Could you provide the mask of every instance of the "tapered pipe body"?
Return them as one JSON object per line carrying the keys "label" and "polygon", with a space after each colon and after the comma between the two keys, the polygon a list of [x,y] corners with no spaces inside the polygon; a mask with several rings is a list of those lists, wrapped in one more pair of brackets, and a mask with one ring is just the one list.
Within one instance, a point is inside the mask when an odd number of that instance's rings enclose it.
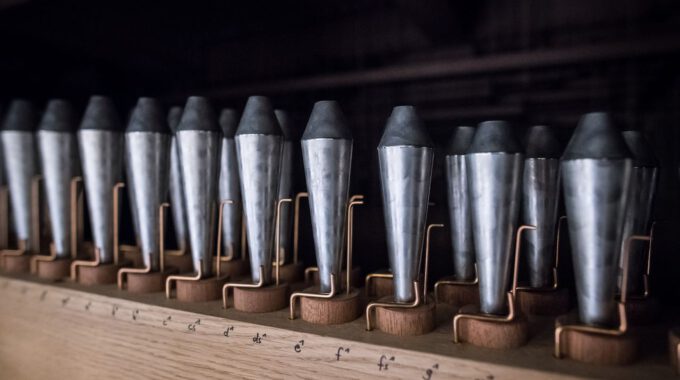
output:
{"label": "tapered pipe body", "polygon": [[331,289],[331,273],[336,277],[336,289],[339,289],[342,268],[344,240],[346,229],[347,208],[349,193],[353,139],[337,103],[330,101],[316,102],[302,140],[302,152],[310,209],[321,292],[328,293]]}
{"label": "tapered pipe body", "polygon": [[187,225],[185,205],[181,170],[177,140],[175,134],[181,118],[182,110],[180,107],[174,107],[169,111],[168,118],[168,123],[173,133],[171,138],[170,149],[169,166],[170,170],[169,175],[169,191],[170,207],[177,246],[182,251],[188,250],[187,235]]}
{"label": "tapered pipe body", "polygon": [[69,104],[61,100],[51,100],[48,105],[38,130],[37,137],[43,175],[43,180],[51,229],[52,242],[57,259],[71,256],[71,180],[79,173],[78,151],[73,112]]}
{"label": "tapered pipe body", "polygon": [[[280,110],[275,110],[275,115],[283,133],[282,150],[278,199],[293,198],[293,174],[294,143],[292,140],[292,123],[287,112]],[[279,248],[283,257],[289,262],[292,258],[291,251],[292,219],[291,204],[283,205],[281,210],[279,236]]]}
{"label": "tapered pipe body", "polygon": [[262,281],[265,285],[271,283],[275,227],[276,205],[278,199],[280,178],[280,168],[282,160],[283,139],[281,130],[268,99],[261,97],[250,97],[246,106],[236,134],[236,145],[243,205],[246,219],[246,228],[252,279],[253,283],[260,282],[260,267],[264,268]]}
{"label": "tapered pipe body", "polygon": [[522,171],[524,156],[508,125],[500,120],[480,123],[466,157],[468,166],[470,203],[473,234],[479,280],[480,306],[481,313],[494,314],[504,314],[507,310],[507,294],[511,269],[510,263],[512,258],[513,239],[517,225],[519,209]]}
{"label": "tapered pipe body", "polygon": [[415,112],[414,107],[404,106],[394,108],[378,148],[383,204],[389,260],[394,282],[394,302],[403,303],[412,302],[415,298],[413,282],[419,280],[420,266],[424,235],[426,225],[434,152],[432,144]]}
{"label": "tapered pipe body", "polygon": [[242,207],[238,168],[238,163],[236,151],[235,133],[238,126],[238,116],[234,110],[224,109],[220,116],[220,126],[222,130],[221,151],[221,159],[219,181],[219,197],[218,202],[225,200],[230,200],[234,202],[223,207],[222,235],[222,247],[224,254],[228,257],[238,258],[240,254],[242,215]]}
{"label": "tapered pipe body", "polygon": [[475,276],[475,258],[471,224],[470,202],[468,190],[468,171],[465,157],[465,153],[472,139],[474,132],[474,127],[458,127],[454,133],[448,147],[445,163],[446,185],[450,226],[450,236],[453,254],[454,273],[457,280],[462,281],[472,281]]}
{"label": "tapered pipe body", "polygon": [[[636,235],[649,235],[649,230],[658,177],[658,162],[648,142],[640,131],[624,131],[622,135],[633,155],[633,164],[630,181],[628,206],[626,210],[623,232],[623,245],[627,236]],[[646,270],[645,251],[646,246],[644,242],[637,241],[633,243],[629,263],[628,292],[638,294],[644,291],[643,276]],[[622,260],[620,260],[619,281],[619,291],[623,275],[622,270]]]}
{"label": "tapered pipe body", "polygon": [[534,231],[525,235],[525,249],[523,253],[526,259],[531,287],[540,288],[552,286],[553,280],[553,269],[555,265],[555,240],[558,206],[560,191],[560,166],[559,157],[561,153],[559,144],[551,129],[545,126],[536,126],[530,128],[524,163],[522,181],[522,219],[524,224],[532,225],[536,227]]}
{"label": "tapered pipe body", "polygon": [[612,125],[607,115],[602,113],[591,113],[584,116],[574,133],[562,159],[561,168],[565,203],[568,221],[580,319],[583,323],[591,325],[607,325],[613,323],[615,318],[615,299],[616,281],[621,250],[624,217],[626,208],[632,163],[629,152],[620,134]]}
{"label": "tapered pipe body", "polygon": [[34,176],[39,173],[35,162],[37,153],[34,138],[34,131],[36,122],[34,108],[25,100],[16,100],[11,103],[4,120],[0,134],[0,138],[4,155],[4,169],[7,181],[14,229],[17,239],[26,241],[28,251],[35,252],[40,248],[33,246],[34,241],[33,236],[40,231],[33,231],[32,220],[32,184]]}

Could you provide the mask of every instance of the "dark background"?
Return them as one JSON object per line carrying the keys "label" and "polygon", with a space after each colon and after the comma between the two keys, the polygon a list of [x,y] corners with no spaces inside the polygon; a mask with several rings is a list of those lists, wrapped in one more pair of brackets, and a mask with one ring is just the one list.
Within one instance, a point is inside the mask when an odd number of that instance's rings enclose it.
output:
{"label": "dark background", "polygon": [[[166,106],[181,105],[188,95],[208,95],[216,107],[242,108],[248,95],[270,95],[276,107],[292,111],[300,135],[315,100],[338,99],[355,133],[352,192],[366,194],[367,204],[356,211],[355,259],[367,272],[387,265],[377,163],[376,146],[392,106],[413,103],[438,145],[432,188],[430,221],[447,223],[442,149],[454,126],[492,119],[509,119],[521,137],[526,127],[541,122],[558,128],[565,142],[581,114],[595,110],[611,111],[620,127],[644,130],[660,159],[661,167],[655,219],[660,221],[654,259],[653,291],[670,307],[679,304],[680,245],[675,237],[679,215],[678,172],[680,137],[680,10],[675,0],[608,0],[598,1],[548,0],[426,1],[386,0],[149,2],[145,1],[0,1],[0,105],[15,97],[25,97],[42,107],[50,97],[71,99],[81,112],[90,94],[105,94],[113,98],[124,116],[139,96],[158,96]],[[432,273],[435,278],[451,273],[450,245],[446,233],[435,232]],[[306,263],[314,263],[308,215],[304,214],[302,243]],[[296,191],[305,190],[300,153],[296,152]],[[568,273],[570,260],[562,260]],[[567,272],[563,282],[571,283]]]}

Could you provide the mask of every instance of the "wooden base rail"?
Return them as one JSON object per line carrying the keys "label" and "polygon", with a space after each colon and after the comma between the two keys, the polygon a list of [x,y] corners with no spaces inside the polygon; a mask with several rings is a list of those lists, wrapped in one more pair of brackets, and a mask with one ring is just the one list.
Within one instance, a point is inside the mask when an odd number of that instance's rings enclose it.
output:
{"label": "wooden base rail", "polygon": [[[632,378],[668,378],[674,375],[665,356],[644,358],[635,365],[624,367],[604,367],[554,359],[552,355],[552,323],[547,320],[537,321],[540,331],[527,346],[514,350],[490,350],[452,343],[450,318],[454,310],[443,305],[438,308],[438,328],[433,332],[419,337],[399,338],[376,331],[366,332],[361,318],[343,325],[321,326],[287,318],[287,310],[257,315],[222,309],[220,301],[190,304],[165,299],[162,293],[134,294],[120,290],[114,285],[98,285],[87,287],[68,282],[53,284],[42,283],[27,276],[0,276],[0,375],[8,379],[122,379],[199,378],[203,379],[254,378],[364,379],[369,378],[414,379],[559,379],[597,377],[624,379]],[[664,347],[665,329],[659,328],[660,347]]]}

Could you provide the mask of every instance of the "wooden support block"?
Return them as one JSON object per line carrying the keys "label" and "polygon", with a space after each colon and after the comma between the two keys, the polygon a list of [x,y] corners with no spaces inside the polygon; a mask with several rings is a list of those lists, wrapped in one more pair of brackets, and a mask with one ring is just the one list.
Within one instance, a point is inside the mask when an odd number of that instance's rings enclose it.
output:
{"label": "wooden support block", "polygon": [[[436,301],[456,306],[471,305],[475,305],[479,304],[479,289],[477,284],[471,285],[449,284],[441,284],[437,291],[439,299]],[[451,277],[442,280],[452,280],[455,278]]]}
{"label": "wooden support block", "polygon": [[144,262],[143,257],[140,250],[137,250],[133,251],[129,251],[121,252],[121,257],[125,260],[131,262],[130,266],[140,268],[138,267],[143,267],[145,266]]}
{"label": "wooden support block", "polygon": [[370,289],[367,287],[365,288],[367,293],[368,298],[373,299],[380,299],[386,297],[392,296],[394,293],[394,289],[393,280],[390,278],[374,278],[370,280]]}
{"label": "wooden support block", "polygon": [[675,327],[669,331],[669,349],[670,359],[671,365],[678,375],[680,375],[680,327]]}
{"label": "wooden support block", "polygon": [[[412,336],[425,334],[432,331],[435,327],[435,302],[431,300],[426,304],[422,304],[414,308],[375,307],[376,328],[388,334],[399,336]],[[392,296],[382,298],[379,302],[392,302]]]}
{"label": "wooden support block", "polygon": [[[639,341],[634,335],[629,332],[621,336],[617,336],[587,332],[572,330],[564,330],[561,336],[561,351],[564,357],[582,362],[601,365],[622,365],[631,363],[637,358]],[[557,326],[565,325],[569,317],[562,317],[557,319]]]}
{"label": "wooden support block", "polygon": [[181,255],[165,255],[164,260],[165,265],[169,267],[173,267],[177,269],[179,273],[188,273],[193,271],[193,263],[192,256],[188,253]]}
{"label": "wooden support block", "polygon": [[[279,268],[280,281],[283,283],[292,284],[304,282],[304,272],[305,268],[303,262],[299,262],[296,264],[292,263],[284,265]],[[272,268],[272,271],[275,271],[275,268]]]}
{"label": "wooden support block", "polygon": [[37,275],[38,277],[44,279],[54,281],[60,280],[64,278],[68,278],[70,275],[70,265],[72,261],[70,258],[64,258],[51,261],[36,261]]}
{"label": "wooden support block", "polygon": [[535,291],[522,289],[518,289],[516,297],[519,308],[522,312],[529,315],[550,316],[556,316],[564,314],[569,311],[569,297],[568,290],[564,288],[559,288],[553,291]]}
{"label": "wooden support block", "polygon": [[659,303],[657,299],[650,297],[646,298],[628,297],[626,301],[626,310],[628,321],[631,325],[641,326],[644,325],[649,325],[655,322],[658,317],[660,310]]}
{"label": "wooden support block", "polygon": [[[359,288],[363,286],[364,277],[362,276],[362,272],[360,267],[354,267],[351,272],[351,278],[352,288]],[[312,273],[312,285],[317,286],[319,285],[319,275],[318,271]],[[343,270],[340,275],[340,280],[344,287],[346,284],[346,270]]]}
{"label": "wooden support block", "polygon": [[[361,304],[359,297],[359,291],[353,290],[348,294],[344,291],[333,298],[327,299],[304,297],[300,297],[300,315],[302,319],[309,323],[325,325],[342,324],[355,320],[360,316],[362,311]],[[318,287],[308,289],[309,292],[318,292]]]}
{"label": "wooden support block", "polygon": [[117,276],[118,270],[125,266],[129,266],[130,262],[126,261],[124,265],[108,264],[101,264],[95,267],[85,266],[78,266],[77,269],[78,273],[77,282],[83,285],[92,285],[113,284],[117,283]]}
{"label": "wooden support block", "polygon": [[30,270],[30,264],[32,256],[26,253],[22,255],[18,256],[3,256],[3,270],[7,273],[28,273]]}
{"label": "wooden support block", "polygon": [[165,281],[168,276],[179,272],[176,268],[166,266],[165,271],[163,272],[137,273],[129,273],[125,274],[126,280],[126,290],[131,293],[151,293],[164,291],[165,287]]}
{"label": "wooden support block", "polygon": [[[497,349],[508,349],[520,347],[527,343],[529,336],[529,328],[527,318],[520,314],[511,321],[497,320],[499,321],[482,320],[471,318],[461,318],[458,322],[458,331],[459,341],[469,343],[476,346]],[[477,306],[473,305],[468,305],[460,309],[460,313],[471,314],[478,314],[479,310]]]}
{"label": "wooden support block", "polygon": [[282,282],[279,286],[273,285],[256,288],[233,288],[233,300],[235,309],[243,312],[254,313],[264,313],[276,311],[284,308],[288,305],[289,285]]}
{"label": "wooden support block", "polygon": [[[220,264],[220,271],[222,276],[227,276],[233,279],[247,274],[250,269],[249,261],[245,260],[235,259],[230,261],[222,261]],[[217,268],[217,258],[215,258],[213,268]]]}
{"label": "wooden support block", "polygon": [[226,281],[228,277],[221,277],[219,278],[212,277],[200,280],[176,280],[176,296],[178,301],[183,302],[202,302],[213,301],[221,298],[222,286]]}

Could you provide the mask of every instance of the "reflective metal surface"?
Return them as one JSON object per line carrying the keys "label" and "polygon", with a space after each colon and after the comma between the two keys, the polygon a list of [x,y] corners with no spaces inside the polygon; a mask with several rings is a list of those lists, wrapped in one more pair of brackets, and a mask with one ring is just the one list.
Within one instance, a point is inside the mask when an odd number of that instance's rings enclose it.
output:
{"label": "reflective metal surface", "polygon": [[77,132],[87,203],[90,219],[92,233],[95,246],[100,249],[100,258],[102,264],[113,263],[113,186],[121,179],[121,171],[123,151],[123,139],[121,133],[108,130],[82,129]]}
{"label": "reflective metal surface", "polygon": [[138,132],[125,132],[125,158],[127,162],[127,185],[134,197],[131,207],[136,210],[139,233],[138,237],[144,265],[154,271],[158,271],[160,267],[159,224],[159,207],[166,200],[168,188],[168,170],[170,135],[156,132]]}
{"label": "reflective metal surface", "polygon": [[221,158],[219,188],[219,201],[230,199],[235,203],[225,205],[223,211],[222,238],[222,245],[226,256],[239,257],[240,253],[241,235],[241,227],[242,209],[237,157],[236,152],[236,143],[232,135],[232,138],[222,137],[221,148]]}
{"label": "reflective metal surface", "polygon": [[324,138],[302,140],[302,152],[309,200],[319,276],[321,293],[328,293],[331,288],[331,272],[336,277],[336,288],[339,283],[342,265],[344,241],[350,178],[352,151],[352,140]]}
{"label": "reflective metal surface", "polygon": [[247,226],[247,236],[252,279],[253,283],[259,282],[260,266],[264,266],[264,284],[270,284],[272,272],[271,270],[274,241],[275,207],[278,196],[282,150],[282,136],[278,135],[252,134],[237,134],[236,139],[237,154],[241,184],[241,191]]}
{"label": "reflective metal surface", "polygon": [[40,248],[32,246],[33,242],[32,234],[37,232],[31,230],[31,190],[33,177],[37,174],[36,153],[33,131],[3,130],[0,134],[4,156],[4,163],[8,186],[14,229],[18,240],[27,240],[27,249],[33,253]]}
{"label": "reflective metal surface", "polygon": [[615,300],[616,281],[621,250],[624,217],[626,208],[632,163],[629,152],[620,134],[611,124],[607,115],[600,113],[592,113],[584,116],[574,133],[562,159],[561,169],[565,202],[574,268],[580,321],[589,325],[610,325],[616,315]]}
{"label": "reflective metal surface", "polygon": [[[292,122],[287,112],[282,110],[275,110],[275,115],[283,133],[283,142],[278,199],[293,198],[293,172],[294,144],[292,140]],[[290,203],[281,208],[279,243],[279,248],[286,263],[289,263],[292,258],[291,240],[292,236],[292,216]]]}
{"label": "reflective metal surface", "polygon": [[46,130],[38,130],[37,135],[38,145],[40,153],[47,204],[49,213],[52,236],[55,251],[57,258],[69,257],[71,253],[71,206],[70,185],[71,179],[77,175],[78,171],[77,143],[75,133]]}
{"label": "reflective metal surface", "polygon": [[457,281],[472,281],[475,277],[475,258],[468,190],[468,172],[464,153],[471,141],[474,131],[474,127],[458,127],[454,133],[445,158],[445,168],[449,216],[450,222],[449,226],[453,255],[454,273]]}
{"label": "reflective metal surface", "polygon": [[194,268],[198,269],[200,264],[202,277],[209,277],[213,275],[213,227],[217,217],[217,207],[216,202],[219,167],[220,141],[221,143],[220,133],[216,131],[198,130],[180,130],[176,134],[178,144],[188,226],[189,239]]}
{"label": "reflective metal surface", "polygon": [[181,117],[182,111],[181,107],[173,107],[169,112],[168,119],[168,123],[173,133],[171,139],[169,163],[170,170],[169,181],[169,194],[172,217],[178,250],[185,251],[188,249],[187,238],[187,226],[184,196],[180,163],[179,162],[179,155],[175,133]]}

